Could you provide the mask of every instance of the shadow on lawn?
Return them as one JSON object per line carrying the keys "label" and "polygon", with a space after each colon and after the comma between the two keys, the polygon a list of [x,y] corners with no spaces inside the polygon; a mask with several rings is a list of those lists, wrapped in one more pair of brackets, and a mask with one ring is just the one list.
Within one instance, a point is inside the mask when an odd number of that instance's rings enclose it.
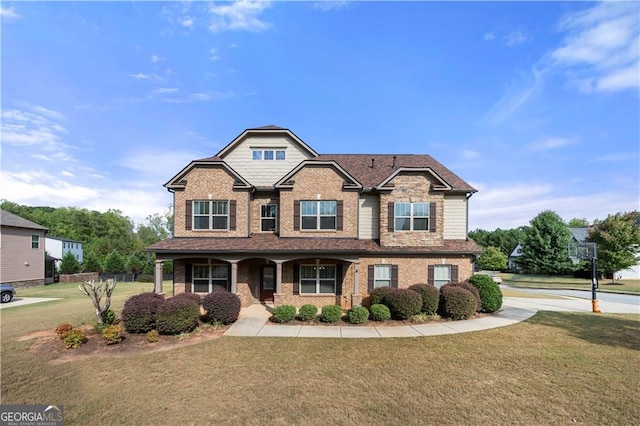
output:
{"label": "shadow on lawn", "polygon": [[563,329],[567,330],[572,336],[585,340],[591,343],[627,348],[635,350],[640,350],[640,320],[633,320],[612,315],[582,314],[559,312],[540,312],[530,320],[531,323]]}

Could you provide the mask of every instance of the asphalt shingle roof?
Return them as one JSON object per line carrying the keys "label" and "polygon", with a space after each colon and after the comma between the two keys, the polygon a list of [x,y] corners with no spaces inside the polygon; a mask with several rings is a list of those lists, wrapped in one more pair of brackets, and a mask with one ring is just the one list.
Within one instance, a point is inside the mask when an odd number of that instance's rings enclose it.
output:
{"label": "asphalt shingle roof", "polygon": [[7,211],[0,209],[0,225],[21,228],[43,230],[47,231],[47,228],[28,220]]}

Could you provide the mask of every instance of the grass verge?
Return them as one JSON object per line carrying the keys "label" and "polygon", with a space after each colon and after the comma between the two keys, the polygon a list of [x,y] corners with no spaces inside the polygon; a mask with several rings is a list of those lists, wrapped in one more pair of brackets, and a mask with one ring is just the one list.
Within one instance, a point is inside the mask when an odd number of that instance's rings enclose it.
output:
{"label": "grass verge", "polygon": [[[514,287],[528,288],[549,289],[591,290],[591,281],[586,279],[566,277],[520,274],[502,273],[501,275],[504,284]],[[618,281],[614,284],[609,280],[600,280],[598,291],[616,293],[621,293],[640,294],[640,280],[624,280]]]}

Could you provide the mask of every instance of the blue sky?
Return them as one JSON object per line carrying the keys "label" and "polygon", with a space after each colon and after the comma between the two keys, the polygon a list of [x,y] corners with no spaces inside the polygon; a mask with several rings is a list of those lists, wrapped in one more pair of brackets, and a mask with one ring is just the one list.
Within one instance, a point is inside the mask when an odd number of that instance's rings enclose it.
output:
{"label": "blue sky", "polygon": [[140,224],[147,215],[166,212],[172,196],[161,186],[190,161],[213,155],[246,128],[272,124],[289,128],[319,153],[416,153],[432,155],[479,190],[470,200],[470,229],[525,226],[537,213],[550,208],[565,218],[603,218],[610,213],[640,208],[640,7],[638,2],[214,2],[2,2],[1,36],[2,173],[0,177],[0,198],[27,205],[70,206],[99,210],[118,209]]}

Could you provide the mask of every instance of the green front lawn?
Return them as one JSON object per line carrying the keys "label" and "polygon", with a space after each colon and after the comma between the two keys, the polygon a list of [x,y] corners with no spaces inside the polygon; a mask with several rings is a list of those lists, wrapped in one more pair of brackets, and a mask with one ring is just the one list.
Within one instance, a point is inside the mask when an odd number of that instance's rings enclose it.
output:
{"label": "green front lawn", "polygon": [[[92,324],[92,307],[88,298],[78,293],[74,286],[56,285],[27,291],[41,297],[64,297],[64,300],[1,310],[1,404],[64,404],[67,424],[450,424],[640,424],[640,408],[637,392],[640,387],[640,316],[560,313],[540,313],[528,321],[513,326],[456,335],[396,339],[220,338],[167,350],[123,355],[104,354],[61,363],[61,352],[33,350],[38,338],[21,342],[20,337],[39,330],[52,330],[61,322]],[[119,311],[128,296],[140,290],[149,291],[152,284],[122,284],[116,290],[113,306]]]}
{"label": "green front lawn", "polygon": [[[503,283],[515,287],[545,289],[564,289],[587,290],[591,290],[591,280],[570,277],[519,274],[502,273],[499,275],[503,278]],[[598,291],[617,293],[636,293],[640,294],[640,280],[619,280],[614,284],[609,280],[599,280],[599,287]]]}

